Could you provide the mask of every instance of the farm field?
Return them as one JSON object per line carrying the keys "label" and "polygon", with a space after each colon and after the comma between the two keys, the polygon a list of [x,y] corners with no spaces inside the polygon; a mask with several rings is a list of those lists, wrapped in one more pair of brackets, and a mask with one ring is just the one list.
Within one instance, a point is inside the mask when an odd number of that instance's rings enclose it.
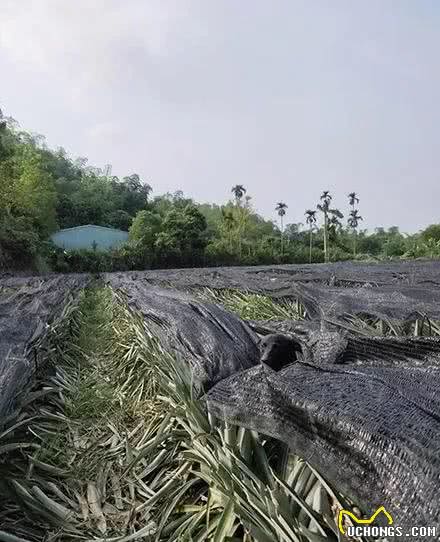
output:
{"label": "farm field", "polygon": [[[395,522],[440,526],[438,487],[440,430],[440,266],[436,261],[417,261],[381,264],[337,264],[191,269],[118,273],[0,277],[0,541],[141,540],[339,541],[338,510],[355,508],[368,517],[379,502],[395,512]],[[279,373],[260,363],[259,338],[281,332],[297,345],[298,354],[285,360],[286,365]]]}

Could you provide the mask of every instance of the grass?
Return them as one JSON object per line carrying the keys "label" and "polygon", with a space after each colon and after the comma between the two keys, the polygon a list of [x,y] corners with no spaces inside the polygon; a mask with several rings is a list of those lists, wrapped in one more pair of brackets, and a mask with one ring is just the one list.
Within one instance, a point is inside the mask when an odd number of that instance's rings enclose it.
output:
{"label": "grass", "polygon": [[[197,541],[211,540],[260,541],[337,541],[336,517],[338,509],[348,505],[309,465],[289,452],[283,444],[243,428],[226,425],[208,415],[201,402],[194,397],[191,375],[185,360],[174,358],[162,348],[138,314],[131,313],[126,305],[109,288],[97,286],[83,292],[78,306],[66,308],[63,319],[52,331],[43,351],[57,369],[55,377],[40,384],[16,418],[10,421],[7,434],[0,434],[0,454],[5,482],[2,494],[6,495],[0,515],[2,528],[28,541],[118,540]],[[249,319],[278,319],[299,317],[294,304],[276,304],[267,297],[253,294],[205,291],[203,295],[222,303],[228,308]],[[1,451],[1,445],[14,447]],[[9,539],[0,533],[0,541]]]}
{"label": "grass", "polygon": [[296,302],[284,301],[277,302],[268,296],[261,294],[250,293],[233,290],[217,290],[206,288],[198,292],[200,298],[222,305],[227,310],[236,313],[242,320],[296,320],[302,317],[302,309]]}

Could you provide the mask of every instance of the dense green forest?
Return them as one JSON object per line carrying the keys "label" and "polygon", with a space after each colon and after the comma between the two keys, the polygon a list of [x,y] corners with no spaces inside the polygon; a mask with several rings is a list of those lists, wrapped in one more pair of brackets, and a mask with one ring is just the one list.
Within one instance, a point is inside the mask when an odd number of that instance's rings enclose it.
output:
{"label": "dense green forest", "polygon": [[[253,209],[251,196],[243,185],[225,186],[225,203],[221,205],[195,202],[180,191],[153,197],[151,186],[134,173],[120,179],[98,168],[89,166],[86,159],[71,159],[62,148],[54,150],[48,148],[43,137],[24,132],[14,120],[3,116],[0,111],[0,269],[21,269],[43,271],[89,271],[145,269],[155,267],[211,266],[317,262],[353,259],[379,259],[399,257],[436,257],[440,255],[440,225],[432,225],[424,231],[413,235],[402,235],[397,228],[378,228],[371,234],[360,228],[363,219],[357,208],[361,202],[354,191],[336,207],[329,191],[323,192],[319,201],[314,202],[297,223],[287,222],[288,205],[283,201],[273,203],[280,219],[278,224],[263,218]],[[118,228],[129,232],[129,241],[117,249],[105,252],[94,250],[63,251],[49,242],[49,235],[59,229],[85,224],[92,224]]]}

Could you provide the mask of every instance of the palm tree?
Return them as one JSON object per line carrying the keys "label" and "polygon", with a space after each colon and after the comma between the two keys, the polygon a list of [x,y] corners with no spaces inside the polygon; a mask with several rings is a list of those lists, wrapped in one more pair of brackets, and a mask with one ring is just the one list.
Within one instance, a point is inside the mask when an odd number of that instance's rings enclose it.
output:
{"label": "palm tree", "polygon": [[236,225],[238,241],[239,254],[241,258],[242,246],[242,236],[244,225],[244,217],[242,212],[243,210],[241,203],[243,197],[246,192],[246,188],[240,184],[238,184],[232,187],[231,192],[234,194],[236,206],[236,210],[234,218]]}
{"label": "palm tree", "polygon": [[332,197],[329,191],[324,191],[320,197],[322,203],[317,205],[317,209],[321,211],[324,215],[324,250],[326,256],[327,254],[328,237],[327,239],[328,232],[328,215],[330,207],[330,203],[332,199]]}
{"label": "palm tree", "polygon": [[357,228],[359,224],[360,223],[358,222],[363,220],[363,217],[359,215],[358,214],[359,211],[355,209],[356,210],[354,210],[350,212],[350,216],[348,219],[348,225],[353,228]]}
{"label": "palm tree", "polygon": [[236,205],[239,206],[242,198],[246,192],[246,188],[242,185],[240,184],[236,184],[238,185],[233,186],[231,190],[231,191],[234,195],[236,201]]}
{"label": "palm tree", "polygon": [[285,203],[283,202],[278,202],[276,205],[275,209],[280,217],[281,227],[281,254],[283,255],[284,246],[283,245],[284,232],[283,217],[285,216],[287,207],[289,206]]}
{"label": "palm tree", "polygon": [[349,205],[352,206],[353,210],[356,203],[359,203],[359,198],[358,198],[356,193],[355,192],[351,192],[353,193],[348,194],[349,201]]}
{"label": "palm tree", "polygon": [[323,191],[322,196],[321,194],[320,199],[324,201],[328,204],[329,204],[332,199],[332,197],[329,191]]}
{"label": "palm tree", "polygon": [[329,259],[329,240],[328,236],[329,232],[329,215],[339,218],[343,218],[343,214],[337,209],[331,209],[330,204],[332,197],[329,191],[323,191],[320,199],[322,203],[317,205],[317,209],[323,213],[324,217],[324,250],[325,262],[328,263]]}
{"label": "palm tree", "polygon": [[356,255],[356,246],[357,232],[357,228],[359,224],[359,220],[360,221],[364,220],[362,216],[358,215],[358,210],[354,209],[350,212],[350,215],[347,222],[348,222],[349,228],[350,226],[353,230],[353,252],[354,258]]}
{"label": "palm tree", "polygon": [[317,209],[324,214],[324,252],[325,262],[328,263],[328,216],[330,208],[330,204],[332,197],[329,191],[324,191],[320,197],[322,203],[317,205]]}
{"label": "palm tree", "polygon": [[310,258],[309,259],[310,263],[312,263],[312,244],[313,232],[313,228],[316,223],[317,219],[316,218],[316,211],[312,210],[308,210],[305,212],[306,218],[306,222],[309,226],[310,234],[310,247],[309,254]]}

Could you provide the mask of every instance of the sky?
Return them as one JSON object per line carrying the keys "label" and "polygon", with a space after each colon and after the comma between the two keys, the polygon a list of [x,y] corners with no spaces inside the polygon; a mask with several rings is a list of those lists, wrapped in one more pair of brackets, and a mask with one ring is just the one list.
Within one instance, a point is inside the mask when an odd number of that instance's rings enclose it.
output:
{"label": "sky", "polygon": [[360,198],[359,209],[366,228],[397,225],[405,232],[413,232],[440,220],[440,2],[431,0],[132,0],[0,0],[0,108],[27,129],[46,136],[49,147],[64,147],[72,157],[87,157],[91,166],[113,165],[113,174],[122,176],[137,172],[153,187],[155,195],[180,190],[199,201],[221,203],[230,198],[232,185],[244,184],[256,210],[268,218],[275,219],[274,205],[280,200],[288,203],[287,222],[304,222],[304,211],[315,206],[323,189],[332,191],[335,206],[348,213],[347,193],[357,191]]}

